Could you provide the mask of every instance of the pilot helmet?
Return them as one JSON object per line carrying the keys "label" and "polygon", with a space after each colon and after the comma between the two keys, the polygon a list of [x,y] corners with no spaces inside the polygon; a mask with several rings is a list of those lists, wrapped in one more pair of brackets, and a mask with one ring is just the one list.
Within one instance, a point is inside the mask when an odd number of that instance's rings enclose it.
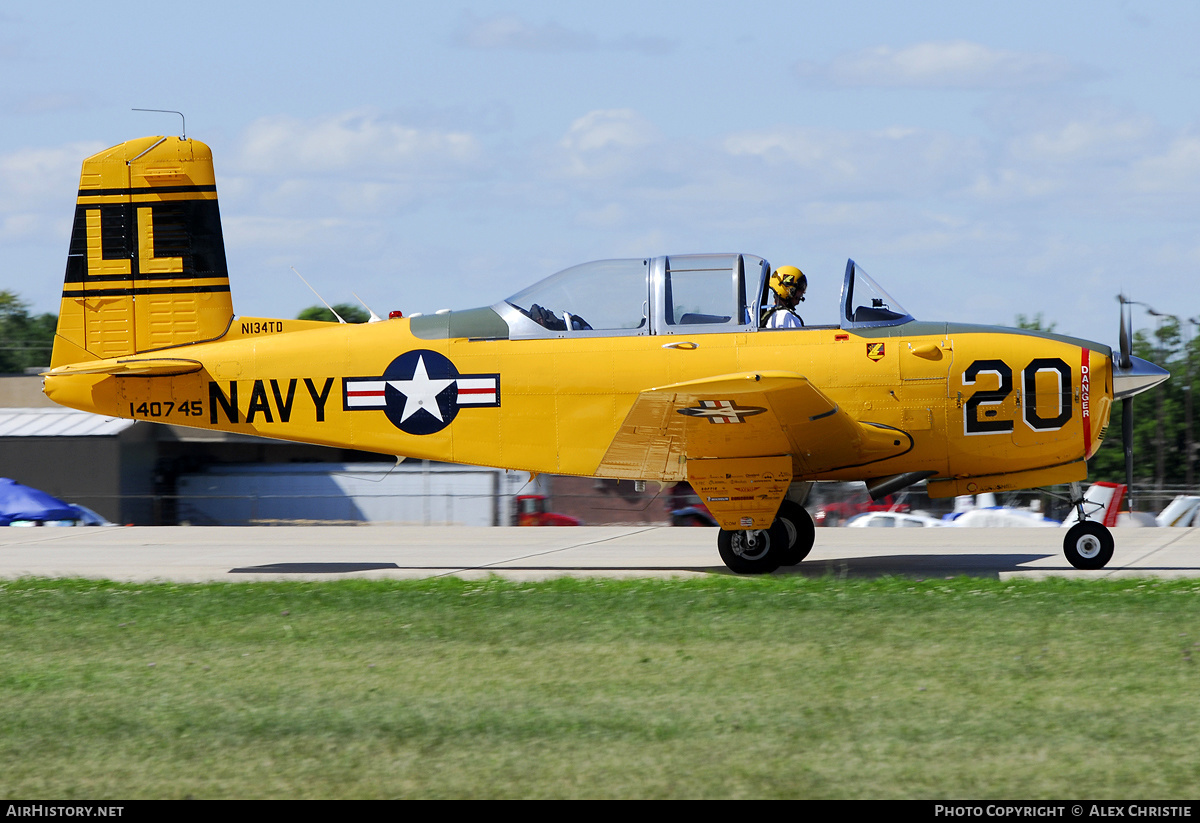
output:
{"label": "pilot helmet", "polygon": [[807,278],[796,266],[779,266],[769,278],[769,286],[777,294],[781,300],[787,300],[798,297],[801,302],[805,299],[804,294],[807,287]]}

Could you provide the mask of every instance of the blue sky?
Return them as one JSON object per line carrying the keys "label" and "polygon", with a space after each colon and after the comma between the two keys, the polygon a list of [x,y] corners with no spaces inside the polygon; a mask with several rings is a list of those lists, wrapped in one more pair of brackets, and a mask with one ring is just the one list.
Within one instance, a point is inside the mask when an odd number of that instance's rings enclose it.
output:
{"label": "blue sky", "polygon": [[738,250],[802,268],[809,276],[808,322],[833,322],[845,259],[852,256],[918,318],[1012,324],[1017,313],[1041,314],[1060,331],[1116,344],[1118,291],[1182,317],[1200,314],[1200,50],[1200,5],[1194,2],[640,3],[558,3],[0,3],[0,288],[16,290],[39,311],[56,311],[80,160],[94,151],[140,135],[180,133],[178,117],[129,111],[134,107],[182,109],[190,135],[213,148],[236,309],[240,314],[290,317],[316,300],[288,268],[294,266],[331,302],[352,302],[355,291],[379,314],[490,304],[563,267],[598,258]]}

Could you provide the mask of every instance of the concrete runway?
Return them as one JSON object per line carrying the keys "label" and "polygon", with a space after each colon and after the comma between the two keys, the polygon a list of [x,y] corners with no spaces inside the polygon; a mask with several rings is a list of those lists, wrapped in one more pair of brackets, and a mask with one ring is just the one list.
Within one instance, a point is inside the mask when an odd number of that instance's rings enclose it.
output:
{"label": "concrete runway", "polygon": [[[542,579],[555,576],[656,577],[728,574],[716,553],[716,529],[652,527],[504,528],[456,527],[188,527],[0,528],[0,578],[73,576],[128,581],[234,581],[272,579],[411,578],[452,575],[471,579],[495,574],[512,579]],[[818,529],[816,546],[803,564],[776,573],[862,577],[896,574],[923,578],[963,574],[1001,579],[1055,575],[1094,577],[1121,576],[1200,577],[1200,529],[1164,528],[1116,528],[1116,554],[1106,569],[1088,573],[1071,568],[1062,555],[1063,529],[838,529]]]}

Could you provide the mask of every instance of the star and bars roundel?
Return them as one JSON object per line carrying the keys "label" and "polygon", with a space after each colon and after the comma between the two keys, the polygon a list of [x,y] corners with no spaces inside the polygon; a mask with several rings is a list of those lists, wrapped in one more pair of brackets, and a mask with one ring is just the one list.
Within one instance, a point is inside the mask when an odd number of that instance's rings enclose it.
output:
{"label": "star and bars roundel", "polygon": [[447,427],[464,407],[500,407],[500,374],[460,374],[451,360],[436,351],[420,349],[403,353],[392,361],[380,377],[343,377],[344,410],[348,411],[369,410],[382,410],[393,425],[409,434],[420,435],[433,434]]}

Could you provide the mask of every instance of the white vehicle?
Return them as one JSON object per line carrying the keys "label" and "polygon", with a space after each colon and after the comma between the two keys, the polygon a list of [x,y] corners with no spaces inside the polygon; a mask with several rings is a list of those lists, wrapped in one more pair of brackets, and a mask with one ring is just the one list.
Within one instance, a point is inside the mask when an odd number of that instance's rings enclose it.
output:
{"label": "white vehicle", "polygon": [[1160,526],[1192,527],[1200,525],[1200,497],[1194,496],[1180,495],[1170,502],[1156,518],[1156,524]]}
{"label": "white vehicle", "polygon": [[978,508],[965,512],[946,524],[958,527],[982,527],[986,528],[1007,527],[1029,528],[1034,527],[1061,527],[1060,521],[1045,518],[1041,512],[1025,509],[1007,507]]}
{"label": "white vehicle", "polygon": [[886,512],[876,511],[859,514],[849,520],[845,525],[849,527],[864,528],[900,528],[923,527],[942,527],[950,524],[942,520],[931,516],[914,513]]}
{"label": "white vehicle", "polygon": [[1047,519],[1037,506],[1029,508],[997,505],[995,495],[990,493],[984,493],[976,496],[964,496],[956,498],[955,512],[947,518],[947,525],[959,527],[977,527],[984,528],[1007,527],[1057,527],[1061,525],[1059,521]]}

